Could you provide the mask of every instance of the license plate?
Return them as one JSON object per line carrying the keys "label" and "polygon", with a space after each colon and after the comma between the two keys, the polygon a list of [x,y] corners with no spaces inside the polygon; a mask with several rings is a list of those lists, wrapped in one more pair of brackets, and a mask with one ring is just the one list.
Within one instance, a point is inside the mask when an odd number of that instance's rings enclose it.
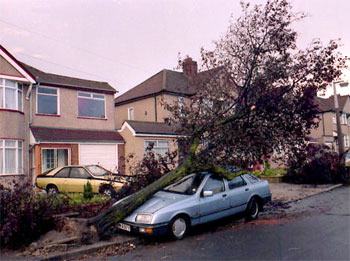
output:
{"label": "license plate", "polygon": [[122,223],[118,223],[117,226],[118,228],[129,232],[131,231],[131,227],[128,225]]}

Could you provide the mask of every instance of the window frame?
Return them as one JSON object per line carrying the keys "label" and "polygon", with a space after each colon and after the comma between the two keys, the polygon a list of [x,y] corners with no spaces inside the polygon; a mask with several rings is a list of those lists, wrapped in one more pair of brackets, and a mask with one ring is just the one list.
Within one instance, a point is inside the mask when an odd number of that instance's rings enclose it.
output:
{"label": "window frame", "polygon": [[[227,180],[228,190],[233,190],[239,188],[241,188],[247,185],[247,183],[243,178],[242,176],[238,176],[230,180]],[[233,184],[229,182],[231,182],[236,179],[239,178],[240,178],[241,182],[239,186],[230,186]],[[237,183],[232,183],[235,184],[239,184]]]}
{"label": "window frame", "polygon": [[347,117],[346,113],[341,113],[340,120],[341,124],[343,125],[347,125],[348,124],[347,121]]}
{"label": "window frame", "polygon": [[[0,90],[2,93],[2,99],[0,102],[0,109],[7,110],[12,110],[16,111],[23,112],[23,102],[24,102],[23,98],[24,84],[17,81],[12,80],[0,77]],[[15,108],[7,108],[6,105],[6,89],[10,89],[15,90],[15,98],[14,102]],[[6,81],[13,82],[15,83],[15,87],[6,85]],[[19,93],[21,93],[21,106],[19,109]],[[20,86],[21,88],[21,89],[19,88]]]}
{"label": "window frame", "polygon": [[[52,116],[60,116],[60,89],[55,87],[47,86],[41,86],[41,85],[36,88],[36,113],[37,115]],[[56,95],[57,99],[57,114],[53,114],[40,112],[38,110],[38,103],[39,105],[38,99],[39,101],[38,97],[39,95],[55,97]],[[39,93],[39,88],[50,89],[54,89],[58,92],[54,95],[55,94],[51,94]]]}
{"label": "window frame", "polygon": [[[152,151],[152,152],[156,153],[155,154],[157,158],[159,154],[160,155],[163,157],[167,156],[165,155],[160,154],[162,153],[157,153],[157,149],[163,149],[167,148],[168,152],[167,150],[168,155],[170,151],[170,141],[168,140],[155,140],[157,139],[152,140],[146,139],[148,140],[144,140],[144,148],[145,152],[147,152],[146,150],[149,144],[146,143],[151,142],[153,142],[155,145],[153,146]],[[162,147],[154,146],[157,145],[158,145],[159,142],[167,142],[168,146],[166,147]]]}
{"label": "window frame", "polygon": [[[41,150],[41,172],[44,172],[43,163],[44,158],[43,156],[44,150],[54,150],[54,167],[52,168],[51,169],[55,169],[55,168],[59,167],[58,164],[58,150],[67,150],[68,153],[67,154],[68,160],[67,165],[71,165],[71,149],[67,147],[42,147]],[[45,171],[50,169],[50,168],[49,168],[45,170]]]}
{"label": "window frame", "polygon": [[129,107],[131,108],[128,108],[128,120],[135,120],[135,112],[134,114],[135,111],[133,107]]}
{"label": "window frame", "polygon": [[[96,93],[92,92],[78,91],[77,94],[77,116],[78,118],[95,119],[107,119],[106,104],[106,95],[104,94]],[[103,100],[104,104],[104,117],[95,117],[85,116],[79,115],[79,99],[82,99],[102,101]],[[100,95],[104,97],[102,98],[104,99],[100,98],[92,97],[95,95]],[[83,96],[78,95],[80,94],[83,94]]]}
{"label": "window frame", "polygon": [[[2,153],[0,160],[1,161],[0,176],[15,175],[22,175],[24,174],[23,155],[23,150],[24,142],[23,140],[7,139],[0,139],[0,149]],[[5,160],[6,152],[5,154],[6,149],[9,150],[15,150],[15,172],[12,172],[6,173],[6,158]],[[15,142],[15,146],[6,146],[6,141],[11,141]],[[19,164],[19,159],[19,155],[21,155],[21,164]]]}

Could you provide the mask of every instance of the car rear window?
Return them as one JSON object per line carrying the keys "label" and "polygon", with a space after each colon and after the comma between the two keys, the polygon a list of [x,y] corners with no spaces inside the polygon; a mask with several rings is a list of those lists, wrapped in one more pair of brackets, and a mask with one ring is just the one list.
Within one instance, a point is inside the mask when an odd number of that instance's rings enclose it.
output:
{"label": "car rear window", "polygon": [[257,177],[250,173],[246,174],[243,176],[251,183],[255,183],[259,181],[259,179]]}

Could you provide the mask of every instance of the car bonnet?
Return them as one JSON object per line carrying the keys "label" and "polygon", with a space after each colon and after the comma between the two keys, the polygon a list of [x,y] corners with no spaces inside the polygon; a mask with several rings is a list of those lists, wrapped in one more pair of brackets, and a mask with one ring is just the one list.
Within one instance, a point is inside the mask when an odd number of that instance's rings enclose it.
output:
{"label": "car bonnet", "polygon": [[133,218],[136,214],[141,213],[154,213],[159,210],[170,205],[181,201],[188,198],[188,195],[177,194],[164,191],[159,191],[155,194],[147,201],[142,205],[136,209],[133,213],[123,220],[130,221],[134,221]]}

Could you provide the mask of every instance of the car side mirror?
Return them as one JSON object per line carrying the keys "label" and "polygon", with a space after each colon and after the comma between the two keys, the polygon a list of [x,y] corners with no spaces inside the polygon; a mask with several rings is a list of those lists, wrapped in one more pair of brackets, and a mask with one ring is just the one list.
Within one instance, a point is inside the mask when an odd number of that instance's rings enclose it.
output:
{"label": "car side mirror", "polygon": [[202,193],[203,197],[209,197],[213,196],[213,191],[203,191],[203,195]]}

